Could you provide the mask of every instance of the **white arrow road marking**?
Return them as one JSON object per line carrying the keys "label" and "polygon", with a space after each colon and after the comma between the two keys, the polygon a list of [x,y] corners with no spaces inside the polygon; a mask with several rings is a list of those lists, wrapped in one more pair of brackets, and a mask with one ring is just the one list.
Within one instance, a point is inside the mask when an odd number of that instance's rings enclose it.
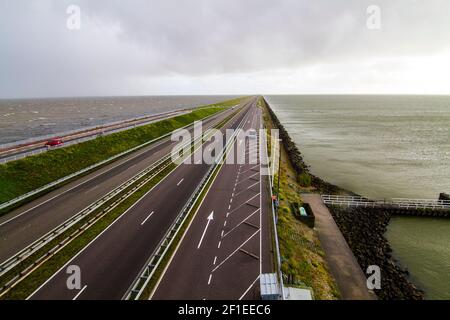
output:
{"label": "white arrow road marking", "polygon": [[202,243],[204,237],[206,233],[208,227],[211,220],[213,220],[213,215],[214,211],[212,211],[210,215],[207,218],[207,223],[204,230],[198,245],[198,248],[196,249],[199,249]]}

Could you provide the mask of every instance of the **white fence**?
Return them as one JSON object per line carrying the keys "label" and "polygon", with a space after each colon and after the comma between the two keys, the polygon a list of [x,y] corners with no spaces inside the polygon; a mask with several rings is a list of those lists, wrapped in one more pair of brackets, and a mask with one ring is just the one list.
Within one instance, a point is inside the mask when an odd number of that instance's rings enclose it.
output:
{"label": "white fence", "polygon": [[404,209],[419,209],[442,210],[450,210],[450,200],[425,199],[418,199],[396,198],[391,199],[387,200],[372,200],[359,196],[351,196],[329,195],[321,195],[322,199],[325,204],[341,206],[356,207],[380,207]]}

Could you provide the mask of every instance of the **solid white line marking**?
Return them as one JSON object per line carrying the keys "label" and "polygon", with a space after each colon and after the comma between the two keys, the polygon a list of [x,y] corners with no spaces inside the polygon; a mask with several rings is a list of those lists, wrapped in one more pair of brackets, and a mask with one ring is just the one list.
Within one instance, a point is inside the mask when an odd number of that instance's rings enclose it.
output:
{"label": "solid white line marking", "polygon": [[252,213],[238,224],[225,234],[223,237],[225,237],[237,228],[246,221],[250,218],[257,212],[261,209],[258,208],[257,210]]}
{"label": "solid white line marking", "polygon": [[210,215],[207,218],[207,223],[204,230],[198,245],[197,249],[199,249],[202,243],[204,237],[206,233],[208,227],[211,220],[213,220],[213,215],[214,211],[212,211]]}
{"label": "solid white line marking", "polygon": [[237,195],[239,195],[253,187],[260,183],[260,181],[257,182],[243,190],[236,194]]}
{"label": "solid white line marking", "polygon": [[[254,233],[244,242],[234,251],[229,255],[216,267],[211,271],[214,272],[223,264],[233,255],[238,251],[249,241],[259,232],[260,232],[260,229],[259,229]],[[219,244],[220,246],[220,241]]]}
{"label": "solid white line marking", "polygon": [[178,187],[184,180],[184,178],[182,178],[177,184]]}
{"label": "solid white line marking", "polygon": [[144,225],[147,220],[153,215],[154,211],[152,211],[143,221],[141,224],[142,225]]}
{"label": "solid white line marking", "polygon": [[76,300],[82,293],[87,287],[87,285],[85,285],[76,295],[72,300]]}
{"label": "solid white line marking", "polygon": [[248,292],[254,285],[256,282],[260,277],[260,275],[258,275],[258,276],[252,283],[248,288],[242,295],[239,299],[240,300],[242,300]]}
{"label": "solid white line marking", "polygon": [[208,285],[210,285],[212,277],[212,273],[211,275],[210,273],[208,281]]}

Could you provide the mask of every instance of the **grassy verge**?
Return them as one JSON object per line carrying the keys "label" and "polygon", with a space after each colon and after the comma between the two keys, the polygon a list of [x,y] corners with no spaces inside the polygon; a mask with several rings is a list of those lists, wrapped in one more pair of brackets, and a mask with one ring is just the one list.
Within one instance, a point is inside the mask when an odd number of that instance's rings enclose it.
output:
{"label": "grassy verge", "polygon": [[[118,218],[147,192],[172,171],[177,166],[173,163],[154,177],[128,198],[96,222],[85,231],[74,238],[59,251],[39,266],[31,273],[3,296],[0,298],[8,300],[25,299],[32,293],[47,279],[56,272],[76,254],[92,241],[98,235]],[[28,268],[31,263],[45,254],[81,227],[87,221],[93,218],[89,215],[36,252],[0,278],[0,287],[4,285],[21,272]],[[119,194],[118,196],[110,200],[95,211],[100,213],[123,194],[125,194],[134,186],[130,186]],[[238,111],[236,111],[214,127],[220,128],[230,120]],[[143,177],[135,183],[138,183],[146,177]]]}
{"label": "grassy verge", "polygon": [[25,299],[39,287],[45,280],[49,278],[55,273],[75,255],[118,218],[132,205],[137,201],[148,191],[152,188],[168,174],[175,166],[174,164],[164,170],[118,206],[84,232],[73,241],[69,243],[56,254],[45,262],[3,296],[2,299],[9,300]]}
{"label": "grassy verge", "polygon": [[234,99],[225,102],[197,109],[192,112],[169,119],[109,135],[67,147],[53,150],[37,155],[0,165],[0,204],[43,186],[49,183],[109,158],[120,153],[159,137],[172,131],[214,114],[237,103],[243,99]]}
{"label": "grassy verge", "polygon": [[[334,279],[329,271],[326,263],[324,259],[324,254],[316,231],[305,224],[299,221],[291,211],[291,204],[296,203],[301,204],[300,192],[309,186],[302,186],[299,181],[296,171],[290,162],[288,155],[285,148],[281,145],[281,165],[279,206],[277,229],[279,241],[281,258],[281,267],[285,283],[288,286],[309,287],[313,289],[315,298],[323,300],[336,299],[340,296]],[[263,108],[266,127],[270,130],[274,125],[268,112],[267,108]],[[274,192],[276,195],[278,178],[277,174],[274,179]],[[267,150],[271,151],[270,144]]]}

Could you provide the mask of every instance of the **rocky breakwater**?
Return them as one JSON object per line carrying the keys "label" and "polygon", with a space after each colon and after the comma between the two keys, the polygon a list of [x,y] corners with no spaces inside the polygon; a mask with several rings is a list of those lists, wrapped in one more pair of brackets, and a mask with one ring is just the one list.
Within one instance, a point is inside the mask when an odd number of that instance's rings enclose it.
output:
{"label": "rocky breakwater", "polygon": [[414,284],[409,281],[408,272],[397,265],[391,255],[392,250],[387,240],[384,236],[391,217],[391,213],[385,210],[377,208],[351,208],[345,207],[329,206],[330,211],[364,272],[371,265],[376,265],[380,267],[381,273],[381,289],[375,291],[378,297],[385,300],[397,300],[401,299],[414,300],[423,300],[423,292],[417,288]]}
{"label": "rocky breakwater", "polygon": [[[423,299],[423,292],[408,280],[408,272],[396,265],[391,255],[392,250],[384,236],[388,224],[391,216],[390,212],[381,209],[351,208],[331,207],[330,210],[336,222],[358,261],[358,262],[364,273],[369,265],[378,265],[381,270],[381,290],[374,290],[380,299],[415,299],[419,300]],[[342,194],[354,194],[354,193],[329,183],[311,174],[308,166],[304,161],[299,149],[266,101],[264,101],[273,123],[275,127],[279,129],[279,134],[283,144],[288,153],[289,159],[298,175],[307,174],[311,176],[312,185],[319,193]]]}

